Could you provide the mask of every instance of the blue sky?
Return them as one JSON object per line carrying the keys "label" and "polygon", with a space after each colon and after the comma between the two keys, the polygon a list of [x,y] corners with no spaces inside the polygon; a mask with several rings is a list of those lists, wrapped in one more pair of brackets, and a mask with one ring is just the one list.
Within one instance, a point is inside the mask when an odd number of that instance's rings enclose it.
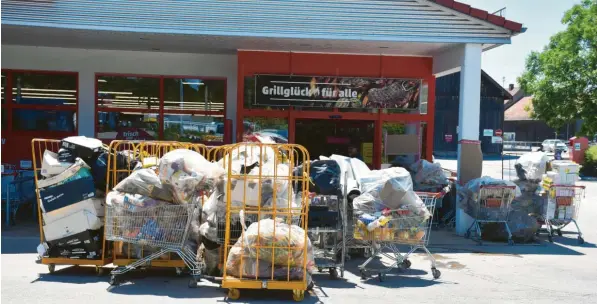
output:
{"label": "blue sky", "polygon": [[560,23],[564,13],[581,0],[460,0],[476,8],[494,12],[506,6],[505,18],[524,24],[528,31],[513,38],[511,45],[504,45],[484,53],[482,60],[482,68],[498,82],[502,85],[504,76],[506,87],[510,83],[516,83],[516,78],[523,72],[526,57],[533,50],[540,51],[549,41],[550,36],[566,28]]}

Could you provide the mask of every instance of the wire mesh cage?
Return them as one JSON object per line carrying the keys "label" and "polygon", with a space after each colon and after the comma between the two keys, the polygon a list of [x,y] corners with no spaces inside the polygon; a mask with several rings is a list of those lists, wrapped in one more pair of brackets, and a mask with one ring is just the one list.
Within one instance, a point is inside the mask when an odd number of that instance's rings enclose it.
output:
{"label": "wire mesh cage", "polygon": [[547,203],[547,207],[545,210],[544,224],[548,234],[548,240],[553,243],[553,237],[556,233],[559,236],[563,236],[562,229],[572,222],[575,225],[578,243],[583,245],[584,241],[581,231],[576,221],[578,216],[582,200],[585,194],[585,186],[567,185],[551,185],[548,192]]}
{"label": "wire mesh cage", "polygon": [[275,144],[244,143],[225,146],[220,162],[227,172],[223,199],[226,207],[224,227],[224,245],[226,261],[224,268],[222,286],[229,289],[229,298],[239,298],[240,293],[239,289],[279,289],[292,290],[295,300],[302,300],[307,287],[310,273],[314,264],[307,232],[309,167],[309,154],[303,146],[289,144]]}
{"label": "wire mesh cage", "polygon": [[[42,174],[42,165],[44,154],[47,151],[57,154],[61,147],[61,140],[49,139],[33,139],[31,143],[32,147],[32,164],[34,173],[35,191],[36,201],[41,243],[46,243],[46,238],[44,231],[44,224],[43,212],[41,204],[40,192],[41,184],[44,184],[44,177]],[[65,257],[56,257],[42,256],[40,263],[48,266],[50,272],[54,272],[56,265],[87,265],[96,266],[96,270],[100,275],[104,269],[100,267],[111,263],[111,258],[108,253],[108,246],[102,234],[101,239],[101,244],[99,249],[100,253],[93,259],[73,259]]]}

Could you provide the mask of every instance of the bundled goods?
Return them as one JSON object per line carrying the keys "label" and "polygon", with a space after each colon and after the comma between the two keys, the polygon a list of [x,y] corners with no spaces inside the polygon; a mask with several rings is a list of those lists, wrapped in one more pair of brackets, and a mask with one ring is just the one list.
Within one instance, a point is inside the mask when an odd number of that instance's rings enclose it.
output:
{"label": "bundled goods", "polygon": [[425,160],[419,160],[410,167],[410,170],[413,174],[412,178],[414,183],[414,188],[418,191],[429,191],[436,192],[448,185],[449,183],[448,177],[439,163],[432,163]]}
{"label": "bundled goods", "polygon": [[293,279],[302,280],[305,257],[307,262],[306,269],[309,274],[313,271],[315,265],[311,243],[304,230],[296,225],[289,225],[278,219],[266,219],[253,223],[248,227],[230,250],[226,263],[227,274],[232,276],[257,278],[261,277],[268,278],[274,273],[274,277],[285,280],[289,270]]}
{"label": "bundled goods", "polygon": [[185,149],[177,149],[165,154],[159,161],[159,177],[162,183],[169,185],[173,188],[173,196],[176,202],[180,204],[187,204],[195,202],[201,197],[200,192],[207,190],[214,189],[219,182],[221,182],[225,174],[224,169],[217,164],[209,162],[200,154],[194,151]]}
{"label": "bundled goods", "polygon": [[542,152],[532,152],[523,154],[516,162],[515,165],[516,172],[518,179],[522,181],[531,180],[540,180],[545,172],[549,158],[546,153]]}
{"label": "bundled goods", "polygon": [[[510,201],[516,197],[518,197],[522,194],[519,187],[512,182],[499,179],[496,179],[486,176],[471,180],[463,186],[458,188],[458,199],[460,206],[469,216],[482,220],[499,220],[503,215],[503,211],[499,208],[484,208],[481,203],[486,202],[488,207],[491,207],[490,203],[496,201]],[[485,193],[485,197],[481,197],[481,191],[482,186],[515,186],[515,192],[498,190]]]}
{"label": "bundled goods", "polygon": [[[361,182],[363,193],[353,200],[353,207],[357,220],[355,224],[355,237],[360,238],[366,238],[374,237],[379,240],[392,240],[398,238],[420,240],[424,235],[424,226],[430,218],[431,214],[423,202],[414,191],[410,173],[403,168],[395,167],[382,170],[371,171],[365,176],[361,178]],[[408,235],[400,232],[408,231]],[[418,231],[423,230],[423,235]]]}

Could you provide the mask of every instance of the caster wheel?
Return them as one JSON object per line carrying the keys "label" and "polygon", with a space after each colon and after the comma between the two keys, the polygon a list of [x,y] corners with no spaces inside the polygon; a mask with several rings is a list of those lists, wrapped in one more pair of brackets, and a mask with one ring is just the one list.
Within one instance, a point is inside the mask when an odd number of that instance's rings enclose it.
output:
{"label": "caster wheel", "polygon": [[332,279],[337,279],[338,277],[338,272],[336,268],[331,268],[329,272],[331,280]]}
{"label": "caster wheel", "polygon": [[561,230],[557,230],[556,232],[558,236],[562,237],[563,235]]}
{"label": "caster wheel", "polygon": [[439,279],[441,276],[441,272],[435,268],[430,269],[432,270],[432,274],[434,278],[435,279]]}
{"label": "caster wheel", "polygon": [[189,288],[197,288],[198,286],[197,287],[198,281],[195,279],[193,278],[189,280],[188,285]]}
{"label": "caster wheel", "polygon": [[239,289],[231,288],[233,289],[229,289],[228,294],[228,299],[234,300],[238,300],[240,297],[240,291]]}
{"label": "caster wheel", "polygon": [[96,265],[96,270],[95,268],[97,276],[102,276],[104,274],[104,270],[103,267],[97,266]]}
{"label": "caster wheel", "polygon": [[109,283],[111,286],[115,286],[119,285],[119,282],[117,276],[113,275],[112,275],[109,281]]}
{"label": "caster wheel", "polygon": [[177,267],[175,268],[176,274],[177,276],[181,276],[183,273],[183,269],[179,267]]}
{"label": "caster wheel", "polygon": [[404,268],[404,269],[408,269],[410,268],[412,264],[411,264],[410,260],[406,259],[402,262],[402,264]]}
{"label": "caster wheel", "polygon": [[366,273],[363,271],[360,272],[361,278],[362,280],[366,280],[368,278]]}
{"label": "caster wheel", "polygon": [[513,246],[514,245],[514,241],[511,239],[508,240],[508,245]]}
{"label": "caster wheel", "polygon": [[53,274],[55,271],[55,264],[49,264],[48,266],[48,270],[50,274]]}
{"label": "caster wheel", "polygon": [[548,235],[548,241],[551,243],[553,243],[553,237],[550,235]]}
{"label": "caster wheel", "polygon": [[379,273],[378,275],[378,279],[381,283],[382,282],[385,280],[385,274],[383,273]]}
{"label": "caster wheel", "polygon": [[297,302],[300,302],[304,300],[304,291],[302,290],[293,290],[293,300]]}
{"label": "caster wheel", "polygon": [[578,244],[581,245],[585,243],[583,242],[585,242],[583,238],[579,236],[577,240],[578,240]]}

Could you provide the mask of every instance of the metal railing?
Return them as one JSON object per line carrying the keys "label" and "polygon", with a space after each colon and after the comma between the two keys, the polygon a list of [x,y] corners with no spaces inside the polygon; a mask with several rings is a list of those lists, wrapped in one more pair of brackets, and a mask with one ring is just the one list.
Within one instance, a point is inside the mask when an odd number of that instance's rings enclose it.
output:
{"label": "metal railing", "polygon": [[503,149],[506,151],[533,151],[533,148],[541,148],[541,146],[542,142],[526,141],[504,141],[503,144]]}

